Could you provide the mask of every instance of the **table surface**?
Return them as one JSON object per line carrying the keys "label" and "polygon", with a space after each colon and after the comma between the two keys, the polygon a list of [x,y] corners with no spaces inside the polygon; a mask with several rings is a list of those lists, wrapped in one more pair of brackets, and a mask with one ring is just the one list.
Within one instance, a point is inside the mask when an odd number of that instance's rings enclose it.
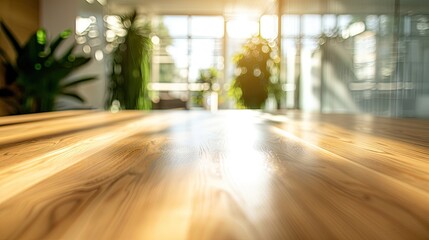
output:
{"label": "table surface", "polygon": [[115,113],[92,111],[70,111],[6,117],[0,118],[0,239],[390,239],[429,239],[429,120],[379,118],[368,116],[308,114],[293,112],[268,113],[244,110],[211,112],[199,111],[156,111],[152,112],[126,111]]}

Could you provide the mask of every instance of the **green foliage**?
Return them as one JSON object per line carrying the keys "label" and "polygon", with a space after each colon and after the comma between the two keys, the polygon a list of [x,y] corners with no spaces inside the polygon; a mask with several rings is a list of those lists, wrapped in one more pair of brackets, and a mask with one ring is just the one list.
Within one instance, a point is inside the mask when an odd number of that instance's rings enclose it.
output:
{"label": "green foliage", "polygon": [[241,52],[234,56],[233,61],[236,66],[236,76],[231,85],[230,94],[236,99],[237,107],[242,108],[258,109],[264,107],[265,102],[268,97],[269,93],[278,94],[284,91],[279,92],[276,86],[280,84],[278,77],[278,68],[279,58],[276,53],[275,48],[275,44],[266,40],[259,36],[256,36],[249,39],[243,46]]}
{"label": "green foliage", "polygon": [[204,99],[204,94],[210,91],[216,91],[219,89],[214,89],[213,84],[216,84],[218,79],[218,70],[214,68],[209,68],[207,69],[201,69],[199,72],[199,76],[197,80],[197,83],[199,83],[203,84],[203,90],[194,92],[193,95],[193,102],[202,107]]}
{"label": "green foliage", "polygon": [[61,43],[71,35],[71,30],[64,31],[52,41],[48,41],[46,32],[42,29],[36,31],[22,47],[16,38],[7,26],[1,21],[1,28],[16,52],[17,57],[15,62],[11,61],[4,51],[0,49],[0,60],[5,69],[6,75],[6,85],[0,88],[0,98],[10,105],[15,113],[28,113],[54,111],[55,101],[58,95],[63,95],[71,97],[82,102],[84,101],[72,88],[79,84],[90,81],[95,79],[95,77],[87,77],[64,81],[72,72],[89,62],[92,58],[83,56],[78,56],[73,54],[75,43],[71,46],[62,54],[58,57],[57,50]]}
{"label": "green foliage", "polygon": [[147,86],[149,81],[150,65],[150,54],[152,46],[150,35],[151,29],[149,23],[139,21],[136,10],[131,15],[119,16],[118,27],[126,31],[126,35],[117,39],[118,45],[113,53],[112,72],[110,77],[109,92],[109,96],[105,107],[110,107],[115,100],[120,102],[121,108],[128,109],[151,109],[151,103]]}
{"label": "green foliage", "polygon": [[198,83],[204,83],[209,85],[209,89],[211,90],[213,84],[217,82],[218,73],[217,69],[213,68],[209,68],[207,69],[201,69],[199,72],[199,77],[197,80]]}

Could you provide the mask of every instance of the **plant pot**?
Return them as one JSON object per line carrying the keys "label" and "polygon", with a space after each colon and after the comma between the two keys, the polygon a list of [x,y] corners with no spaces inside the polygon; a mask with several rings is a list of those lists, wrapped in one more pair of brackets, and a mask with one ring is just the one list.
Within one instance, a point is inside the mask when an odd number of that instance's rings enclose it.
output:
{"label": "plant pot", "polygon": [[218,110],[218,94],[217,92],[209,91],[204,94],[204,108],[213,112]]}

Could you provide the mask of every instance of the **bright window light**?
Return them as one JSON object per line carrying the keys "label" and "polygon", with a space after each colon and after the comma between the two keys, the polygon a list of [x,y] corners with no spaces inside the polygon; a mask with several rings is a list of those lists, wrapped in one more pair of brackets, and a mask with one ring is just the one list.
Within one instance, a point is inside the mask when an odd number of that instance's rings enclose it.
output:
{"label": "bright window light", "polygon": [[244,39],[249,38],[259,33],[259,25],[257,21],[244,18],[239,18],[237,19],[231,20],[227,22],[227,32],[229,37],[234,38],[239,38]]}
{"label": "bright window light", "polygon": [[277,16],[275,15],[265,15],[260,18],[261,29],[261,36],[266,39],[274,39],[277,37],[278,31],[278,23]]}
{"label": "bright window light", "polygon": [[282,18],[282,35],[285,36],[298,36],[300,33],[300,24],[301,24],[299,15],[283,15]]}
{"label": "bright window light", "polygon": [[215,54],[216,41],[212,39],[192,39],[191,42],[191,63],[189,75],[191,81],[196,81],[199,76],[199,69],[206,69],[211,67],[215,65],[215,61],[216,61],[215,57],[211,57]]}
{"label": "bright window light", "polygon": [[224,21],[223,17],[219,16],[193,16],[191,19],[191,35],[195,37],[195,36],[200,37],[205,37],[222,38],[224,33]]}
{"label": "bright window light", "polygon": [[91,24],[92,22],[90,18],[78,17],[76,19],[76,34],[80,35],[84,33],[82,32],[85,32]]}
{"label": "bright window light", "polygon": [[95,58],[98,62],[99,61],[103,60],[104,56],[103,52],[101,50],[97,50],[95,53]]}
{"label": "bright window light", "polygon": [[172,37],[183,37],[188,35],[188,17],[186,16],[164,16],[163,19],[163,23],[166,27],[168,30],[169,35]]}
{"label": "bright window light", "polygon": [[362,33],[365,32],[366,28],[364,23],[362,22],[356,22],[352,24],[351,24],[348,29],[349,31],[350,36],[352,37]]}
{"label": "bright window light", "polygon": [[304,35],[307,36],[318,36],[321,32],[321,19],[322,21],[321,15],[311,14],[307,14],[309,15],[303,15],[302,24],[302,30]]}
{"label": "bright window light", "polygon": [[328,15],[323,15],[322,19],[323,23],[323,32],[327,34],[333,34],[334,30],[335,32],[336,22],[336,16],[332,14],[326,14]]}

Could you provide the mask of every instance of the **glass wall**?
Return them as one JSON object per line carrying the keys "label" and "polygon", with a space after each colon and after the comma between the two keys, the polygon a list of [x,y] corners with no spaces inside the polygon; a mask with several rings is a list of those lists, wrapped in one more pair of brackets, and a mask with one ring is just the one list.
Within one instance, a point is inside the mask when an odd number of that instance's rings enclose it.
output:
{"label": "glass wall", "polygon": [[[152,66],[152,81],[150,88],[152,91],[152,97],[155,102],[164,99],[179,99],[188,105],[186,107],[193,107],[194,103],[192,100],[193,93],[201,90],[202,86],[197,83],[200,70],[213,68],[222,73],[224,67],[223,48],[224,24],[224,20],[222,16],[191,16],[181,15],[179,16],[160,16],[153,19],[155,34],[153,38],[154,48]],[[217,78],[222,78],[221,73]]]}
{"label": "glass wall", "polygon": [[[282,60],[281,64],[280,81],[284,83],[282,88],[286,93],[281,107],[306,111],[326,112],[367,113],[375,115],[399,117],[429,117],[429,1],[415,0],[296,0],[280,1],[279,8],[273,6],[270,11],[260,16],[233,15],[223,16],[175,15],[151,16],[154,29],[152,40],[154,47],[152,66],[152,82],[150,86],[154,103],[164,98],[181,100],[190,108],[198,106],[193,101],[194,95],[205,87],[198,82],[200,70],[211,68],[217,69],[220,92],[219,103],[221,108],[234,108],[234,104],[228,97],[229,84],[234,76],[234,67],[232,63],[232,56],[239,51],[245,40],[256,33],[271,39],[279,37]],[[280,29],[277,23],[280,15]]]}
{"label": "glass wall", "polygon": [[429,117],[429,2],[425,1],[426,6],[424,6],[426,11],[417,13],[409,12],[403,14],[400,20],[401,25],[398,46],[398,73],[397,80],[401,86],[397,93],[397,100],[404,99],[408,101],[395,101],[398,114],[406,116],[414,116]]}
{"label": "glass wall", "polygon": [[229,98],[228,92],[231,80],[234,76],[233,56],[241,49],[242,45],[249,38],[260,33],[264,37],[272,39],[277,37],[277,16],[271,15],[266,15],[260,18],[256,16],[230,16],[226,19],[222,16],[208,16],[166,15],[152,18],[154,29],[154,48],[152,66],[152,82],[150,86],[154,103],[166,99],[179,99],[186,103],[188,108],[201,107],[201,103],[196,100],[204,87],[199,81],[200,71],[212,68],[218,70],[217,81],[219,85],[219,95],[218,102],[220,108],[234,108],[234,101]]}
{"label": "glass wall", "polygon": [[409,0],[363,1],[340,0],[338,1],[319,1],[310,13],[299,1],[291,1],[285,6],[282,18],[283,69],[282,76],[287,80],[287,107],[298,108],[307,111],[363,113],[386,116],[409,117],[422,117],[429,116],[429,32],[429,2]]}

